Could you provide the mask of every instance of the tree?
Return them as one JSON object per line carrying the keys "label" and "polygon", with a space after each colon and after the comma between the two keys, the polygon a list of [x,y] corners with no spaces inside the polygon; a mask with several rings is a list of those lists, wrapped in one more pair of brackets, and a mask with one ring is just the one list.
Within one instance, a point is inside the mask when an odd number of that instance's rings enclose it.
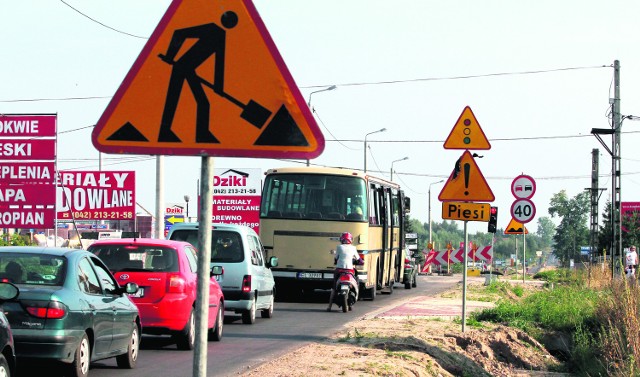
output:
{"label": "tree", "polygon": [[553,241],[553,237],[556,231],[555,225],[549,217],[543,216],[538,219],[537,224],[538,225],[536,234],[541,238],[542,244],[543,249],[550,250]]}
{"label": "tree", "polygon": [[587,193],[583,192],[570,199],[567,195],[566,191],[563,190],[553,196],[550,202],[549,213],[552,217],[558,216],[561,220],[560,224],[557,228],[553,239],[555,243],[554,254],[566,265],[570,259],[580,259],[580,245],[588,245],[589,241],[589,230],[587,226],[588,216],[590,208],[590,201]]}
{"label": "tree", "polygon": [[598,243],[598,253],[603,254],[605,250],[610,255],[612,248],[612,228],[611,203],[609,199],[605,205],[604,211],[602,217],[603,218],[602,225],[599,226]]}

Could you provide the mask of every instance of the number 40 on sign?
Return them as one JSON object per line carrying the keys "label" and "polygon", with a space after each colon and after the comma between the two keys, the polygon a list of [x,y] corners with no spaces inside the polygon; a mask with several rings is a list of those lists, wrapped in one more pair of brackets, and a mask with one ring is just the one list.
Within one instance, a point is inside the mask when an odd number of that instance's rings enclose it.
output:
{"label": "number 40 on sign", "polygon": [[511,214],[513,219],[521,223],[527,223],[531,221],[535,217],[536,209],[535,204],[530,200],[525,198],[521,198],[514,201],[511,207]]}

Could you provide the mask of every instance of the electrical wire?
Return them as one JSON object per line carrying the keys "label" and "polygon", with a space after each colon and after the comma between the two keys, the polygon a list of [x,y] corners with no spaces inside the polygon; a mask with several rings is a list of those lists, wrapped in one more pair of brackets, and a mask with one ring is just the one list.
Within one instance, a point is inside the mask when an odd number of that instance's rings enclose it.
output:
{"label": "electrical wire", "polygon": [[357,150],[356,148],[352,148],[347,146],[338,140],[324,123],[316,111],[315,108],[312,108],[312,112],[319,121],[321,124],[334,139],[334,140],[339,142],[339,144],[340,144],[347,149],[352,150]]}
{"label": "electrical wire", "polygon": [[302,86],[301,88],[308,89],[312,89],[326,87],[332,85],[339,87],[376,85],[382,85],[406,83],[417,82],[434,81],[457,80],[490,77],[494,77],[516,75],[525,75],[549,73],[555,72],[591,69],[610,68],[614,65],[598,65],[594,66],[589,66],[557,68],[553,69],[541,70],[505,72],[472,75],[441,77],[421,78],[398,80],[379,81],[371,82],[357,82],[337,84],[327,84],[306,86]]}
{"label": "electrical wire", "polygon": [[133,37],[141,39],[148,39],[148,37],[145,37],[136,35],[116,29],[97,20],[91,17],[77,9],[72,6],[63,0],[60,0],[61,2],[81,15],[94,22],[104,27],[119,33]]}

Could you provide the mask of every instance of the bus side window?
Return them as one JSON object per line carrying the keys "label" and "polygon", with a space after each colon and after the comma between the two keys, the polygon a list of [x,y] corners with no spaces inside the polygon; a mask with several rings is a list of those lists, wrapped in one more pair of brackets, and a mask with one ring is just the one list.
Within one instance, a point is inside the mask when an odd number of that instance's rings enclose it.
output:
{"label": "bus side window", "polygon": [[370,225],[379,225],[379,213],[378,198],[377,191],[375,185],[371,185],[369,189],[369,221]]}

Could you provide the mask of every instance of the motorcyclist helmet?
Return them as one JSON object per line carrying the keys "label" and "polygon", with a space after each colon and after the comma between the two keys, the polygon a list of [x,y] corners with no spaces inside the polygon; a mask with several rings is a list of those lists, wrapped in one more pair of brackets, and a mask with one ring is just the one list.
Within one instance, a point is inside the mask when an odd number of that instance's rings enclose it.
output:
{"label": "motorcyclist helmet", "polygon": [[352,233],[346,232],[342,233],[342,234],[340,238],[340,242],[343,244],[350,244],[353,242],[353,238],[351,234]]}

